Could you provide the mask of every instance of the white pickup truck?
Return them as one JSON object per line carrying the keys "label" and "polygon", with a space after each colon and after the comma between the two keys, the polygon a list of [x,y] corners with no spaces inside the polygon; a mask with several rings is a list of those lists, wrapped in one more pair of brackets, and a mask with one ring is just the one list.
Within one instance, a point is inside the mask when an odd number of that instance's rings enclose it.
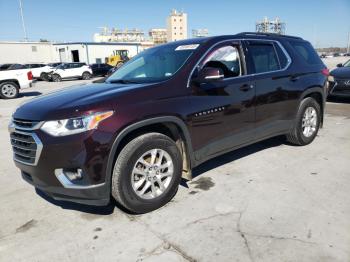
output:
{"label": "white pickup truck", "polygon": [[33,77],[32,72],[28,69],[19,69],[17,70],[8,70],[0,71],[0,97],[4,99],[10,99],[15,98],[19,95],[19,90],[22,89],[28,88],[32,86]]}

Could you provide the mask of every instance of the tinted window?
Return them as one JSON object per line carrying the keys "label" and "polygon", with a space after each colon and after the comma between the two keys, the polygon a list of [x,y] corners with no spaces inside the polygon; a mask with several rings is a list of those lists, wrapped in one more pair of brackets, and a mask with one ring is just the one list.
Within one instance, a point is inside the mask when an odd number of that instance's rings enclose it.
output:
{"label": "tinted window", "polygon": [[286,67],[288,63],[288,59],[287,59],[286,55],[278,44],[275,44],[275,49],[277,53],[280,65],[281,68],[285,68]]}
{"label": "tinted window", "polygon": [[7,69],[10,70],[24,69],[27,68],[23,65],[19,64],[14,64],[12,65]]}
{"label": "tinted window", "polygon": [[254,73],[260,73],[272,71],[279,70],[280,68],[277,56],[273,45],[271,44],[259,43],[251,43],[249,46],[249,52],[252,62],[252,69]]}
{"label": "tinted window", "polygon": [[218,68],[222,70],[225,78],[233,77],[238,76],[241,74],[240,66],[239,53],[236,47],[230,46],[225,46],[217,49],[212,52],[205,61],[204,63],[204,67],[211,67]]}
{"label": "tinted window", "polygon": [[311,65],[318,64],[322,64],[322,62],[318,56],[316,52],[313,48],[309,42],[299,41],[291,41],[290,43],[291,45],[294,49],[303,59],[306,63]]}

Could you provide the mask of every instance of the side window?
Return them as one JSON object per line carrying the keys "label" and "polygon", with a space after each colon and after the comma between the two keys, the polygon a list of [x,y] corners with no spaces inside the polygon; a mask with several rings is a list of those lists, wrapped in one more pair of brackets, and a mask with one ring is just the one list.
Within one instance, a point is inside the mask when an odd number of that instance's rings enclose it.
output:
{"label": "side window", "polygon": [[220,47],[212,52],[205,60],[203,68],[206,67],[211,67],[218,68],[222,70],[225,78],[235,77],[241,75],[241,67],[238,49],[236,47],[229,45],[221,47]]}
{"label": "side window", "polygon": [[293,47],[296,52],[300,55],[307,64],[312,65],[318,64],[322,64],[322,62],[321,60],[314,49],[311,45],[311,44],[305,41],[301,42],[302,41],[290,41],[291,46]]}
{"label": "side window", "polygon": [[280,65],[281,68],[285,68],[286,67],[288,63],[288,59],[287,57],[281,48],[278,44],[275,44],[275,50],[276,50]]}
{"label": "side window", "polygon": [[269,43],[250,43],[249,46],[249,52],[251,59],[251,66],[254,73],[261,73],[279,70],[280,68],[277,56],[273,45]]}

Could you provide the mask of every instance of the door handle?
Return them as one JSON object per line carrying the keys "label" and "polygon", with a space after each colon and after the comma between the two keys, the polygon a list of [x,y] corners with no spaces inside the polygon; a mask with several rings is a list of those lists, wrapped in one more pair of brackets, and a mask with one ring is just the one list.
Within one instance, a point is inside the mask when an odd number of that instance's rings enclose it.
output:
{"label": "door handle", "polygon": [[290,79],[290,80],[294,82],[300,79],[300,76],[299,76],[293,75],[295,76],[291,76]]}
{"label": "door handle", "polygon": [[241,86],[240,89],[240,90],[245,92],[250,90],[251,89],[255,88],[254,87],[254,85],[252,84],[245,84]]}

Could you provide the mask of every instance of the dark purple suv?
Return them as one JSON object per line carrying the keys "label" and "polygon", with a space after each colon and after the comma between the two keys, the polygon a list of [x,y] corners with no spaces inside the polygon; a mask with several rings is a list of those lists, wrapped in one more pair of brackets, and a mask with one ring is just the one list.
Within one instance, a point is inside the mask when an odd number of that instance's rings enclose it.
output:
{"label": "dark purple suv", "polygon": [[102,83],[78,86],[36,98],[19,107],[15,112],[9,128],[16,166],[20,169],[25,180],[55,199],[95,205],[107,205],[112,197],[120,204],[132,212],[143,213],[156,209],[168,202],[176,193],[181,177],[191,179],[191,170],[202,162],[235,149],[278,135],[286,135],[288,141],[297,145],[305,145],[311,143],[322,125],[328,72],[309,42],[297,37],[250,33],[242,33],[237,35],[202,38],[174,42],[148,49],[133,58]]}

